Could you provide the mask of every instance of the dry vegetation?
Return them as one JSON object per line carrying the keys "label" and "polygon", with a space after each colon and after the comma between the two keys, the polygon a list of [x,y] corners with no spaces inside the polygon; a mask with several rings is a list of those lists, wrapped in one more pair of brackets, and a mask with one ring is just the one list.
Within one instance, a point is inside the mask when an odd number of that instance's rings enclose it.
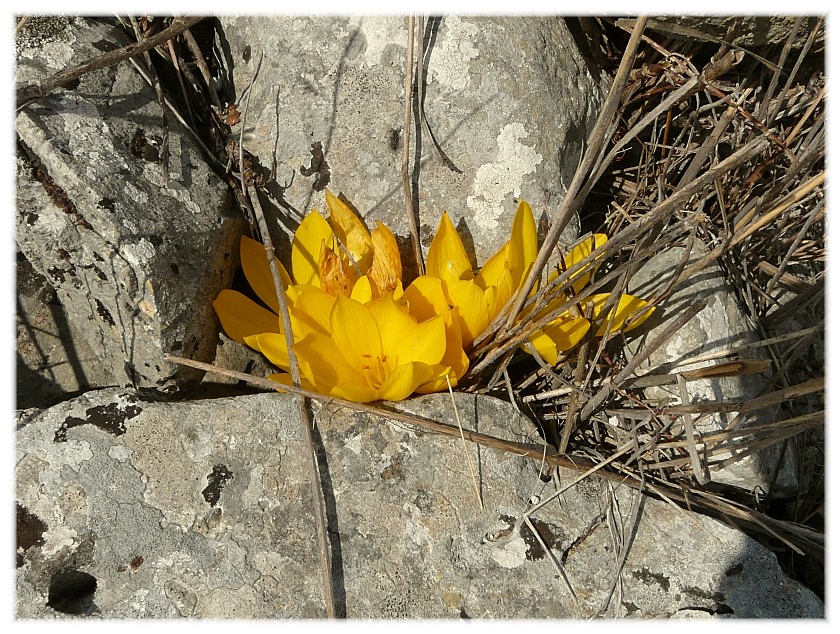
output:
{"label": "dry vegetation", "polygon": [[[561,228],[580,211],[585,230],[607,232],[612,240],[578,265],[591,267],[597,255],[607,257],[592,285],[575,296],[567,295],[572,268],[532,298],[518,298],[525,320],[514,325],[505,313],[477,342],[465,388],[512,399],[539,427],[550,448],[521,446],[467,432],[468,439],[585,472],[596,466],[595,475],[635,485],[645,492],[737,525],[776,551],[785,570],[823,595],[824,389],[825,168],[826,128],[823,23],[810,31],[800,19],[786,44],[747,49],[726,44],[738,35],[737,26],[724,38],[674,36],[666,23],[642,29],[643,20],[592,19],[567,21],[589,41],[591,56],[616,74],[613,87],[566,200],[545,229],[546,241],[537,267],[547,267]],[[678,284],[691,279],[710,261],[721,264],[760,340],[713,358],[713,367],[693,374],[653,370],[640,378],[635,371],[651,352],[664,344],[701,306],[689,307],[673,327],[628,359],[619,334],[609,340],[589,339],[553,368],[534,360],[518,349],[540,307],[551,298],[566,297],[562,311],[594,292],[614,289],[616,298],[641,262],[666,247],[704,244],[707,255],[680,268],[672,279],[661,280],[654,301],[665,302]],[[160,97],[192,128],[235,189],[247,214],[255,212],[250,202],[268,174],[255,178],[227,124],[245,113],[216,96],[207,65],[219,59],[203,48],[212,38],[196,41],[186,23],[134,62],[156,86],[155,66],[169,79]],[[784,499],[706,484],[709,473],[775,443],[801,458],[800,491]],[[712,371],[721,375],[758,374],[765,383],[761,395],[748,401],[673,406],[647,400],[642,387],[708,377]],[[692,417],[713,412],[747,412],[772,406],[774,421],[746,432],[737,430],[738,416],[721,432],[700,438],[690,428]],[[436,431],[460,436],[458,431],[431,421],[389,413],[386,407],[347,403],[348,407],[381,413]],[[135,30],[139,39],[151,38],[160,27],[143,23]],[[751,362],[756,345],[767,349],[770,363]],[[808,36],[804,46],[793,46],[797,33]],[[18,96],[20,105],[44,91]],[[308,398],[325,397],[297,390]],[[245,379],[264,386],[256,376]]]}

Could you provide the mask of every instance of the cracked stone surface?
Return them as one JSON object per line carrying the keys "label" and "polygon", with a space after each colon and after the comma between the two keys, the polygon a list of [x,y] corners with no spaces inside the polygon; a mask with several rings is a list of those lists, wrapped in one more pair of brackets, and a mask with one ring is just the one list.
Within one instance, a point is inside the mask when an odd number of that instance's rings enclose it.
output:
{"label": "cracked stone surface", "polygon": [[[823,605],[812,592],[784,576],[773,554],[748,537],[709,518],[683,511],[645,497],[617,591],[610,593],[618,550],[631,533],[636,491],[588,477],[552,501],[555,483],[539,480],[539,463],[493,449],[469,446],[469,463],[460,440],[421,432],[409,426],[331,405],[312,405],[327,467],[323,476],[339,612],[351,617],[405,618],[434,617],[584,618],[597,614],[633,617],[823,617]],[[89,393],[45,410],[18,411],[16,472],[18,515],[17,618],[64,618],[80,615],[102,618],[177,617],[227,618],[318,617],[325,615],[297,407],[289,395],[265,394],[186,402],[150,402],[129,390],[110,389]],[[508,404],[491,398],[455,395],[463,426],[506,439],[537,442],[532,425]],[[405,401],[400,408],[454,425],[450,396],[437,394]],[[541,499],[549,502],[529,515],[539,540],[524,522],[522,514]],[[484,509],[477,502],[471,471],[476,474]],[[560,471],[560,483],[567,483],[578,474]],[[568,584],[559,575],[552,558],[561,562]]]}
{"label": "cracked stone surface", "polygon": [[[740,358],[768,359],[765,349],[760,347],[745,349],[740,347],[758,340],[758,336],[742,309],[720,266],[714,261],[690,280],[682,282],[646,323],[645,332],[629,345],[629,354],[634,355],[648,342],[652,340],[695,301],[707,298],[707,305],[665,344],[656,350],[641,364],[638,375],[648,371],[668,372],[678,368],[683,372],[721,362],[710,360],[689,363],[683,362],[702,354],[739,349]],[[751,490],[757,488],[782,495],[796,493],[796,471],[792,451],[786,452],[776,483],[771,485],[773,473],[779,460],[779,446],[774,445],[754,455],[745,457],[730,465],[710,472],[712,480]],[[688,381],[686,387],[690,403],[745,400],[759,396],[766,383],[762,375],[708,378]],[[672,279],[685,253],[683,248],[669,248],[643,263],[628,285],[628,292],[643,297],[654,296],[660,287]],[[726,428],[739,413],[719,413],[695,418],[693,424],[699,434],[710,434]],[[646,396],[666,404],[683,404],[677,384],[645,388]],[[765,408],[745,413],[737,425],[738,429],[773,422],[774,411]],[[701,258],[705,253],[699,247],[689,255],[686,267]]]}
{"label": "cracked stone surface", "polygon": [[[506,241],[520,196],[531,204],[537,217],[553,218],[582,154],[582,147],[596,119],[610,81],[582,57],[562,17],[468,17],[448,16],[426,22],[424,116],[419,158],[412,139],[411,160],[421,164],[418,195],[422,244],[428,247],[443,211],[447,209],[463,238],[471,243],[478,263],[482,263]],[[251,84],[258,62],[261,68],[250,94],[244,145],[267,169],[276,158],[282,198],[303,214],[314,208],[325,214],[324,188],[345,195],[372,227],[379,218],[405,242],[409,236],[401,181],[407,28],[404,16],[225,16],[220,19],[231,58],[237,95]],[[563,243],[577,238],[577,221],[569,224]]]}
{"label": "cracked stone surface", "polygon": [[[72,331],[83,334],[86,345],[102,363],[103,370],[81,367],[84,380],[100,387],[110,385],[161,386],[172,380],[181,383],[200,378],[197,372],[175,367],[161,359],[165,351],[210,361],[215,353],[217,325],[209,301],[231,281],[242,221],[232,216],[226,184],[210,170],[193,139],[173,120],[169,121],[168,187],[162,187],[163,166],[159,146],[164,135],[161,110],[153,91],[127,61],[83,75],[78,82],[55,92],[17,113],[15,127],[18,136],[16,242],[34,269],[51,283]],[[123,33],[106,23],[78,18],[62,18],[65,26],[34,42],[23,37],[18,40],[16,79],[18,86],[43,81],[54,73],[127,43]]]}

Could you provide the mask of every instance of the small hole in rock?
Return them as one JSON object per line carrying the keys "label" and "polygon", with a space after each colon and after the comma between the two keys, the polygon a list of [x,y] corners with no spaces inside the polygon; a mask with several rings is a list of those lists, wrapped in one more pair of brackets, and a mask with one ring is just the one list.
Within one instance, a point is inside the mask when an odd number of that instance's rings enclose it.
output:
{"label": "small hole in rock", "polygon": [[96,577],[78,570],[68,570],[54,575],[50,584],[47,605],[60,612],[67,614],[89,614],[95,607],[93,600],[97,585]]}

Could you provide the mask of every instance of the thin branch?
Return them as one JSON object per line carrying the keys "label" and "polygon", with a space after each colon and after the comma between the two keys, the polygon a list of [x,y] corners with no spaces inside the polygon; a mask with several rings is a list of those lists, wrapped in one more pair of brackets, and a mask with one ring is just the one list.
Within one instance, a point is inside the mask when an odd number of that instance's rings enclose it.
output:
{"label": "thin branch", "polygon": [[121,61],[135,57],[175,37],[200,21],[205,17],[186,17],[182,18],[174,18],[171,25],[159,33],[141,42],[135,42],[114,51],[108,52],[86,63],[59,72],[40,84],[32,84],[17,91],[16,99],[18,111],[49,94],[54,90],[90,72],[113,65]]}
{"label": "thin branch", "polygon": [[409,172],[409,152],[410,148],[412,111],[411,106],[413,87],[414,45],[415,19],[412,14],[408,19],[408,32],[405,87],[405,100],[403,128],[402,181],[406,211],[416,263],[419,275],[424,275],[425,271],[417,221],[418,210],[414,209]]}

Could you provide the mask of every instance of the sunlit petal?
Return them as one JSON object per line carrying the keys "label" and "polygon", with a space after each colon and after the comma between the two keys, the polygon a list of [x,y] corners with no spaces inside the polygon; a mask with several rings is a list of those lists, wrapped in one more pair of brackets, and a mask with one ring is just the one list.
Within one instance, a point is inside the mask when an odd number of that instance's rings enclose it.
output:
{"label": "sunlit petal", "polygon": [[263,332],[280,332],[279,318],[277,314],[273,313],[237,291],[223,289],[213,302],[213,306],[225,333],[232,339],[240,343],[244,343],[244,337]]}
{"label": "sunlit petal", "polygon": [[[415,390],[416,393],[423,394],[438,392],[445,390],[450,386],[454,389],[457,385],[457,380],[459,377],[449,367],[442,364],[431,365],[433,372],[433,377],[428,381],[418,386]],[[450,378],[447,383],[447,376]]]}
{"label": "sunlit petal", "polygon": [[354,402],[363,403],[379,400],[379,390],[374,389],[363,383],[343,383],[334,386],[328,393],[332,396]]}
{"label": "sunlit petal", "polygon": [[330,216],[330,220],[334,233],[353,258],[360,271],[365,272],[370,267],[373,255],[373,249],[371,241],[371,236],[361,219],[344,202],[327,190],[326,195],[326,200]]}
{"label": "sunlit petal", "polygon": [[[652,314],[654,307],[649,305],[645,300],[626,294],[622,294],[617,304],[609,313],[613,316],[610,333],[629,330],[638,326]],[[604,314],[609,293],[593,294],[590,299],[594,303],[593,314],[593,321],[600,324],[595,336],[604,336],[607,331],[607,325],[611,316]],[[631,319],[630,323],[626,323]]]}
{"label": "sunlit petal", "polygon": [[469,367],[469,359],[463,348],[463,341],[458,320],[456,318],[455,311],[450,311],[445,315],[446,339],[446,349],[440,363],[451,368],[450,378],[454,387],[458,380],[465,374]]}
{"label": "sunlit petal", "polygon": [[560,352],[568,351],[576,346],[589,330],[590,322],[583,317],[573,317],[565,313],[559,317],[531,335],[529,339],[542,358],[550,365],[556,364]]}
{"label": "sunlit petal", "polygon": [[485,294],[472,280],[462,280],[446,285],[445,290],[451,304],[457,307],[460,321],[460,327],[464,345],[468,347],[477,336],[481,334],[490,322],[490,317]]}
{"label": "sunlit petal", "polygon": [[387,357],[392,358],[392,365],[395,366],[398,362],[396,351],[400,350],[404,345],[408,345],[407,339],[413,336],[413,331],[417,324],[417,320],[406,313],[390,295],[384,295],[366,305],[373,317],[380,335],[382,345],[382,349]]}
{"label": "sunlit petal", "polygon": [[463,279],[473,279],[472,266],[461,239],[447,212],[444,211],[436,233],[429,248],[426,263],[426,274],[443,280],[448,283]]}
{"label": "sunlit petal", "polygon": [[315,388],[319,393],[330,394],[333,388],[339,385],[366,385],[364,377],[345,360],[337,344],[331,337],[318,333],[311,333],[300,341],[294,344],[292,348],[300,362],[301,373]]}
{"label": "sunlit petal", "polygon": [[396,350],[397,362],[400,364],[417,361],[431,365],[439,363],[442,359],[446,350],[446,339],[445,316],[441,315],[431,319],[417,324],[404,330],[404,336],[389,351]]}
{"label": "sunlit petal", "polygon": [[372,262],[369,273],[371,285],[374,291],[374,296],[378,296],[393,292],[401,282],[402,268],[398,245],[395,237],[388,227],[377,220],[377,225],[371,235],[373,253]]}
{"label": "sunlit petal", "polygon": [[[276,374],[271,374],[265,377],[280,384],[286,386],[290,386],[294,385],[291,375],[287,373],[274,373]],[[314,386],[305,378],[301,377],[300,386],[302,388],[311,391],[316,391]],[[282,388],[278,388],[277,392],[286,392]]]}
{"label": "sunlit petal", "polygon": [[[242,236],[240,240],[240,260],[243,272],[251,287],[259,298],[270,308],[279,314],[279,308],[274,281],[265,248],[263,244],[246,236]],[[282,264],[275,258],[282,284],[284,289],[291,285],[291,279]]]}
{"label": "sunlit petal", "polygon": [[419,321],[424,321],[437,315],[447,312],[451,307],[444,291],[442,281],[438,278],[426,275],[417,277],[405,290],[403,296],[409,304],[409,313]]}
{"label": "sunlit petal", "polygon": [[330,315],[335,302],[335,297],[315,287],[297,287],[300,289],[293,303],[289,308],[290,317],[292,324],[292,329],[296,341],[304,337],[311,332],[317,332],[324,334],[330,334]]}
{"label": "sunlit petal", "polygon": [[286,345],[286,339],[284,334],[272,333],[268,332],[245,337],[245,344],[259,351],[275,366],[288,372],[290,370],[289,361],[288,349]]}
{"label": "sunlit petal", "polygon": [[514,282],[513,277],[509,269],[505,268],[495,287],[495,293],[492,297],[486,294],[488,302],[488,308],[491,320],[497,316],[513,295],[517,287]]}
{"label": "sunlit petal", "polygon": [[[584,258],[607,242],[608,236],[602,233],[596,233],[573,247],[569,252],[564,254],[564,259],[565,269],[569,269]],[[592,274],[597,268],[599,261],[597,258],[593,263],[571,277],[572,287],[573,293],[578,293],[590,282]],[[560,273],[556,268],[549,277],[549,282]]]}
{"label": "sunlit petal", "polygon": [[378,358],[382,357],[382,345],[379,330],[373,315],[366,306],[354,300],[338,296],[331,313],[330,322],[332,337],[341,355],[358,371],[366,372],[375,367]]}
{"label": "sunlit petal", "polygon": [[291,259],[292,273],[297,284],[310,284],[320,287],[319,266],[322,244],[329,248],[333,247],[334,237],[330,224],[314,210],[306,216],[299,226],[294,235],[291,251]]}
{"label": "sunlit petal", "polygon": [[537,231],[533,213],[529,204],[523,200],[520,200],[512,229],[510,243],[510,267],[514,282],[518,287],[533,264],[536,258],[538,246]]}
{"label": "sunlit petal", "polygon": [[383,383],[378,392],[377,397],[382,400],[397,401],[405,399],[415,391],[418,386],[431,380],[435,376],[432,367],[427,364],[419,362],[413,362],[399,365],[387,378]]}
{"label": "sunlit petal", "polygon": [[480,288],[484,289],[497,285],[506,271],[510,272],[510,242],[507,242],[483,265],[475,277],[475,281]]}
{"label": "sunlit petal", "polygon": [[372,288],[369,277],[366,275],[362,275],[356,282],[351,292],[350,297],[354,300],[364,304],[368,303],[372,298]]}

